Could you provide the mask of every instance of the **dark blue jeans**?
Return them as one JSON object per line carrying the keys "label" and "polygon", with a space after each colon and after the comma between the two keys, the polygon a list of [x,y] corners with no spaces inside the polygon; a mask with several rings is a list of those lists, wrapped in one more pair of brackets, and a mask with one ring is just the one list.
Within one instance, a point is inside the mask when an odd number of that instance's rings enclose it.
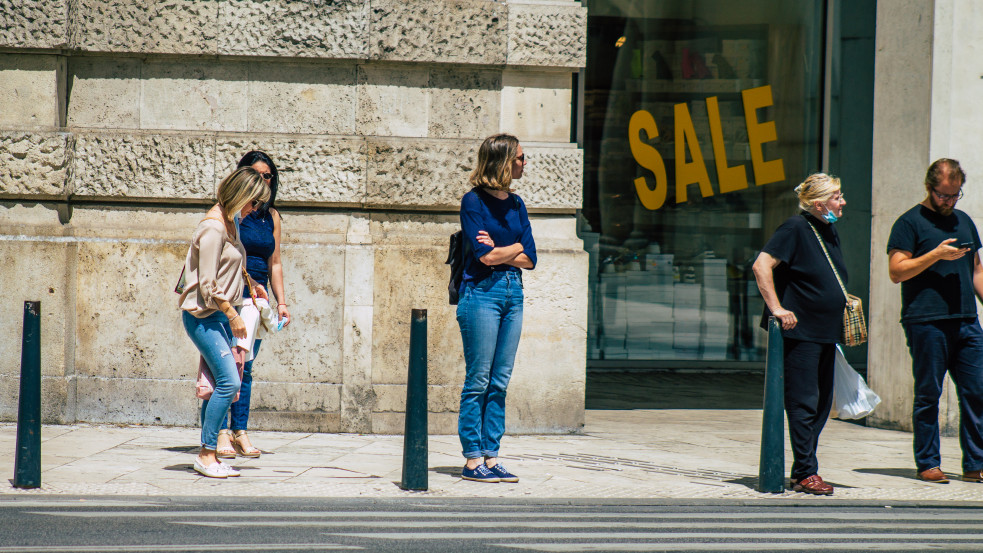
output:
{"label": "dark blue jeans", "polygon": [[505,430],[505,399],[521,332],[523,309],[523,291],[520,273],[510,271],[496,271],[478,283],[466,283],[463,288],[457,309],[457,318],[462,336],[466,366],[466,373],[460,401],[459,432],[463,455],[467,458],[497,457],[501,440]]}
{"label": "dark blue jeans", "polygon": [[[251,382],[252,384],[251,370],[253,363],[258,355],[262,340],[256,339],[253,345],[253,359],[245,363],[242,378],[239,395],[239,400],[231,404],[230,410],[231,428],[233,432],[241,430],[247,430],[250,406]],[[223,420],[222,427],[223,430],[229,428],[229,421]]]}
{"label": "dark blue jeans", "polygon": [[980,429],[983,418],[983,332],[976,318],[970,319],[953,319],[903,324],[912,360],[914,383],[913,423],[914,431],[914,457],[919,472],[941,465],[938,403],[943,389],[944,375],[948,372],[956,387],[960,411],[960,443],[963,454],[962,466],[964,473],[983,469],[983,434]]}

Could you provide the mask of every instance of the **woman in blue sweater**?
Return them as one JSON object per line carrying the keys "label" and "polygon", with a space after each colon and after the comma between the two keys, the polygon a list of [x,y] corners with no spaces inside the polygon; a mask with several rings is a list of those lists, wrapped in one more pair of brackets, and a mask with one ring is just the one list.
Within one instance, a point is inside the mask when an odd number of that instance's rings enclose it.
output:
{"label": "woman in blue sweater", "polygon": [[473,189],[462,198],[460,215],[466,252],[463,278],[457,310],[457,319],[461,330],[466,366],[466,373],[460,402],[459,433],[466,462],[461,478],[482,482],[518,482],[518,478],[498,462],[499,447],[505,428],[505,397],[521,332],[523,304],[522,269],[533,269],[538,259],[525,204],[520,197],[510,192],[511,181],[522,177],[525,158],[517,138],[507,134],[497,134],[486,139],[479,148],[477,164],[469,179]]}

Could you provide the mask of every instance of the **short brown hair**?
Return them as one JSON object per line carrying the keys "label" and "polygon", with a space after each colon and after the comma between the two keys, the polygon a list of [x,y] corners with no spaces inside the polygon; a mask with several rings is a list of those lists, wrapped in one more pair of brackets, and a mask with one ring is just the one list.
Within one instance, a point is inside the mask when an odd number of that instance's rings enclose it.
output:
{"label": "short brown hair", "polygon": [[519,139],[510,134],[501,133],[487,137],[479,147],[476,167],[469,177],[469,183],[474,187],[481,187],[496,190],[509,190],[512,178],[512,163],[518,155]]}
{"label": "short brown hair", "polygon": [[966,176],[958,161],[950,158],[940,158],[931,164],[926,174],[925,181],[925,185],[934,190],[942,181],[946,176],[958,176],[960,185],[965,184]]}

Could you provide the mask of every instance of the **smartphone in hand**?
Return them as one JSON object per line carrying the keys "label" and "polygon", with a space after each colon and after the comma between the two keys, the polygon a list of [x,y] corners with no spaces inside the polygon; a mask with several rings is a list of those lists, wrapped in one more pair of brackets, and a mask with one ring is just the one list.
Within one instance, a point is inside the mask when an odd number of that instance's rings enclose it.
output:
{"label": "smartphone in hand", "polygon": [[963,243],[959,243],[956,247],[960,249],[970,249],[970,250],[974,249],[974,244],[971,242],[961,242]]}

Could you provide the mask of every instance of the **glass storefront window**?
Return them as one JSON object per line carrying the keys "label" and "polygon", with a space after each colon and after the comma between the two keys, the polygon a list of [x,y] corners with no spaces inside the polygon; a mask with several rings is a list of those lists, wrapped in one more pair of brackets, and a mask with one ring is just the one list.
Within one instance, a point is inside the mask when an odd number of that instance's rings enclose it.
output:
{"label": "glass storefront window", "polygon": [[755,331],[764,306],[749,268],[760,248],[778,225],[796,210],[792,187],[820,166],[823,6],[822,0],[689,0],[667,1],[592,0],[588,1],[588,60],[584,84],[583,145],[585,152],[585,198],[581,236],[591,254],[589,346],[590,359],[762,360],[766,334]]}

